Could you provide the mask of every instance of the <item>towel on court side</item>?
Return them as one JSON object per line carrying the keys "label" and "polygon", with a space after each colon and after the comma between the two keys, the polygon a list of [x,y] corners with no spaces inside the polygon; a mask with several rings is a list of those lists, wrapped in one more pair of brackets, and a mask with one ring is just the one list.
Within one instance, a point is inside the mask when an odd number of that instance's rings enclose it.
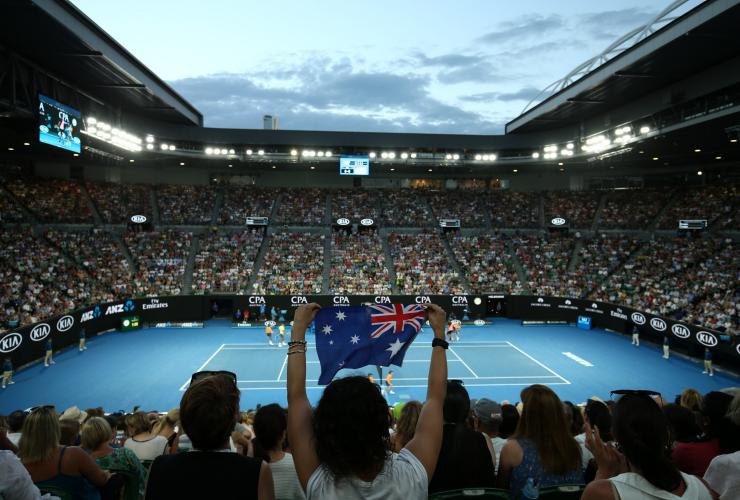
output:
{"label": "towel on court side", "polygon": [[425,309],[419,305],[388,304],[357,307],[342,307],[322,308],[314,319],[317,351],[321,367],[321,373],[318,383],[326,386],[341,368],[360,368],[368,365],[387,366],[392,365],[401,366],[407,349],[416,337],[425,321]]}

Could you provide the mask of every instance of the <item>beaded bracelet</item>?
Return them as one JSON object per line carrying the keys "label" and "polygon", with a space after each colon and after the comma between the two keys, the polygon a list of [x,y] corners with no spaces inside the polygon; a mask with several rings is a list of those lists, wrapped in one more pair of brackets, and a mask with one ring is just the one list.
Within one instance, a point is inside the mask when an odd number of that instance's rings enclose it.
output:
{"label": "beaded bracelet", "polygon": [[305,340],[293,340],[288,342],[288,346],[301,345],[305,346],[307,343],[307,341]]}
{"label": "beaded bracelet", "polygon": [[304,348],[303,350],[299,350],[289,351],[287,353],[288,356],[294,354],[305,354],[306,352],[306,350]]}

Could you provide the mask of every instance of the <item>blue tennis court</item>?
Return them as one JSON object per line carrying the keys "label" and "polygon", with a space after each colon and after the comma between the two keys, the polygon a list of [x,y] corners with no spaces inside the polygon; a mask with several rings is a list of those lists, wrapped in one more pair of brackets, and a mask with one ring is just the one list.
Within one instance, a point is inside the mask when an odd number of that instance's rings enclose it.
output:
{"label": "blue tennis court", "polygon": [[[103,406],[107,411],[130,410],[134,407],[163,410],[177,406],[192,373],[199,370],[229,370],[237,373],[244,409],[271,402],[286,404],[287,348],[268,345],[262,328],[234,328],[228,321],[215,320],[198,329],[151,328],[133,332],[105,334],[89,340],[88,350],[83,353],[70,349],[55,355],[56,364],[46,369],[40,362],[15,374],[16,384],[0,392],[0,414],[40,404],[55,404],[58,408]],[[520,389],[534,383],[550,385],[564,400],[582,401],[594,394],[604,398],[615,388],[647,388],[659,391],[669,400],[688,386],[703,392],[740,385],[738,377],[717,371],[713,378],[702,374],[701,362],[676,356],[664,361],[660,347],[645,343],[639,348],[632,347],[628,337],[600,330],[583,331],[571,326],[523,326],[516,320],[496,320],[492,326],[464,326],[459,343],[452,344],[448,352],[449,378],[462,379],[472,398],[487,397],[499,400],[519,401]],[[432,334],[426,327],[408,351],[404,367],[394,368],[395,394],[388,395],[389,403],[413,399],[424,400]],[[312,337],[308,336],[308,397],[317,402],[322,388],[316,384],[320,370]],[[349,373],[378,376],[374,366],[358,370],[342,370],[339,377]]]}

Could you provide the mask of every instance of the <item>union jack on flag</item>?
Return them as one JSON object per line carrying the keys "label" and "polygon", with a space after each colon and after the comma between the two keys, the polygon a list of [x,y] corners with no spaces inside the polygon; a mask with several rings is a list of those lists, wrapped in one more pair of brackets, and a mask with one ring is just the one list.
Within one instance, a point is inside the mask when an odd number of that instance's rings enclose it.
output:
{"label": "union jack on flag", "polygon": [[376,339],[386,332],[401,333],[406,326],[411,326],[416,334],[421,329],[425,320],[425,310],[421,305],[415,304],[408,305],[400,304],[392,304],[388,305],[374,305],[368,306],[371,312],[370,316],[371,326],[375,328],[371,331],[370,338]]}

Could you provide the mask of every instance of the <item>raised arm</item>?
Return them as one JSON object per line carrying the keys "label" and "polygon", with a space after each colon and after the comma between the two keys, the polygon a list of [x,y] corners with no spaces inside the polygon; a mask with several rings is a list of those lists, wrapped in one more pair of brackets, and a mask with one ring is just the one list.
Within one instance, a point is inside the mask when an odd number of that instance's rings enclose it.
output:
{"label": "raised arm", "polygon": [[[302,487],[305,491],[310,477],[319,465],[319,460],[315,451],[312,421],[312,409],[306,394],[306,345],[290,344],[287,365],[288,431],[288,438],[292,448],[296,471]],[[315,317],[320,308],[315,302],[300,307],[296,310],[291,335],[291,342],[298,341],[305,341],[306,330]]]}
{"label": "raised arm", "polygon": [[[435,470],[442,442],[443,428],[443,406],[446,395],[447,381],[447,368],[446,349],[441,346],[433,347],[429,372],[427,397],[419,417],[413,439],[405,446],[422,464],[426,470],[428,479],[431,480]],[[444,335],[446,320],[446,313],[440,306],[430,304],[427,308],[428,319],[435,337],[444,340]]]}

